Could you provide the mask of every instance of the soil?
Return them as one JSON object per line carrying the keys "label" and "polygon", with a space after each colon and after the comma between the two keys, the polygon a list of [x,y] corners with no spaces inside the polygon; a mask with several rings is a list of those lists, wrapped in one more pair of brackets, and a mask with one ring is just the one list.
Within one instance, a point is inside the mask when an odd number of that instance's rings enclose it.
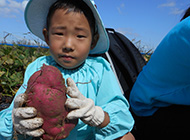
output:
{"label": "soil", "polygon": [[11,103],[13,99],[13,97],[7,96],[2,96],[0,92],[0,111],[4,109],[8,108]]}

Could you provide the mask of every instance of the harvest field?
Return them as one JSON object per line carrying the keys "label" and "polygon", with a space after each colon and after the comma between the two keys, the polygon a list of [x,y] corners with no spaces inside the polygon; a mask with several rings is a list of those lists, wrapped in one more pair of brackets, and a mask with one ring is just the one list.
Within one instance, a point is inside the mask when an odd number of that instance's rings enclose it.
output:
{"label": "harvest field", "polygon": [[18,89],[21,85],[23,81],[24,75],[25,70],[29,63],[30,63],[36,59],[38,57],[44,55],[49,55],[49,50],[46,48],[40,48],[42,47],[34,48],[26,47],[15,45],[11,46],[5,45],[0,45],[0,110],[1,110],[7,107],[16,93]]}

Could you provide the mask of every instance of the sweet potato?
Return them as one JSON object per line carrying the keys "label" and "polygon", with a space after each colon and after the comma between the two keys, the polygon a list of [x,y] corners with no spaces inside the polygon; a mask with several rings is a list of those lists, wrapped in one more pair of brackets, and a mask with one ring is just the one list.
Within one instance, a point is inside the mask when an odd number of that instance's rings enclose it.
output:
{"label": "sweet potato", "polygon": [[60,71],[56,67],[52,66],[48,66],[44,64],[41,69],[33,74],[30,78],[27,84],[26,95],[27,93],[27,101],[26,105],[29,106],[35,107],[38,111],[37,116],[43,118],[44,122],[42,126],[46,133],[42,136],[43,140],[57,140],[62,139],[67,137],[72,129],[76,126],[78,120],[74,120],[70,121],[66,119],[67,113],[68,115],[68,110],[65,106],[65,102],[67,97],[65,92],[66,90],[65,81]]}

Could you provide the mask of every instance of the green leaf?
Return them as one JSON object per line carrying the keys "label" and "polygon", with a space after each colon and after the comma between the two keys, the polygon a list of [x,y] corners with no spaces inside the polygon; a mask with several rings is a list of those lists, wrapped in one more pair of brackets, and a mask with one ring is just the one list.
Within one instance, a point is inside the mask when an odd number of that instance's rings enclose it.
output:
{"label": "green leaf", "polygon": [[0,77],[7,72],[4,71],[0,71]]}
{"label": "green leaf", "polygon": [[13,59],[9,58],[6,60],[6,62],[7,64],[12,65],[14,63]]}
{"label": "green leaf", "polygon": [[1,84],[6,85],[8,83],[4,82],[1,82]]}

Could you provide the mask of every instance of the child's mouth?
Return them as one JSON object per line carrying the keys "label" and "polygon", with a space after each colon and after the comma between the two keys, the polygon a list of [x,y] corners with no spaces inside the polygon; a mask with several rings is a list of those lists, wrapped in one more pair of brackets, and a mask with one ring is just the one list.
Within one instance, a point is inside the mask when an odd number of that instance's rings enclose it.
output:
{"label": "child's mouth", "polygon": [[70,62],[73,58],[74,60],[74,57],[65,55],[61,55],[60,54],[59,59],[61,59],[66,62]]}

